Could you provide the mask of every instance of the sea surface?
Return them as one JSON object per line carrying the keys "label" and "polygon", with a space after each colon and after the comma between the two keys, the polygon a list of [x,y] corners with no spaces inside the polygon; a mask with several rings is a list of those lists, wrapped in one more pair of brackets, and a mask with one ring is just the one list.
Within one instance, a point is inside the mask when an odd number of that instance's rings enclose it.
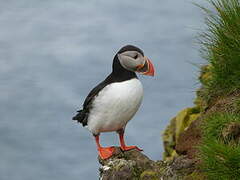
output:
{"label": "sea surface", "polygon": [[[144,153],[154,160],[162,158],[163,149],[161,135],[172,117],[183,108],[192,106],[196,88],[199,87],[197,78],[199,70],[196,65],[204,63],[198,52],[199,47],[196,42],[197,33],[203,28],[203,14],[199,8],[193,4],[191,0],[120,0],[43,0],[0,0],[0,132],[0,180],[98,180],[98,168],[97,153],[94,140],[89,131],[71,120],[76,111],[80,108],[89,91],[110,73],[113,56],[123,45],[132,44],[140,47],[155,65],[156,77],[139,76],[143,84],[145,93],[143,103],[139,111],[126,128],[126,140],[128,145],[137,145],[144,149]],[[118,139],[116,133],[106,133],[101,136],[101,142],[104,146],[118,145]],[[205,1],[193,1],[202,4]]]}

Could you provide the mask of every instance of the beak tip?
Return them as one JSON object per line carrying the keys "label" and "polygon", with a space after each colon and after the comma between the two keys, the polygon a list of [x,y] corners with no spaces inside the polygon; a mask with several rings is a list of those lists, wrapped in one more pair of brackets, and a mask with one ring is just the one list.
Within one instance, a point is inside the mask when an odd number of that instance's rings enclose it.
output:
{"label": "beak tip", "polygon": [[147,73],[145,74],[153,77],[155,74],[155,72],[154,67],[152,63],[149,59],[147,60],[148,66],[149,67]]}
{"label": "beak tip", "polygon": [[155,74],[154,66],[153,65],[151,61],[145,56],[144,58],[145,60],[145,64],[140,66],[137,71],[138,72],[141,74],[149,76],[154,76]]}

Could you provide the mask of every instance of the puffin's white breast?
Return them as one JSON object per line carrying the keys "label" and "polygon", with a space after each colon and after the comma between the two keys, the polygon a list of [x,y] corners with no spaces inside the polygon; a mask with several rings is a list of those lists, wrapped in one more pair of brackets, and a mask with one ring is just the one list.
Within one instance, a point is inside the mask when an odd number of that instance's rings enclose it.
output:
{"label": "puffin's white breast", "polygon": [[143,88],[141,82],[136,78],[126,81],[113,83],[108,85],[100,91],[97,97],[93,101],[92,108],[89,115],[88,120],[88,128],[93,134],[97,134],[103,132],[116,131],[124,127],[130,119],[134,116],[138,109],[142,101],[143,95]]}

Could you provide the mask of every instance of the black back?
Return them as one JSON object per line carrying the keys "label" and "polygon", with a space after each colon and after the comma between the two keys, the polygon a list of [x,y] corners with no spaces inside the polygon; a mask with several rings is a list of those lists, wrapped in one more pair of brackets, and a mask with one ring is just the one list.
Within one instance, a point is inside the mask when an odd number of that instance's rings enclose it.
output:
{"label": "black back", "polygon": [[[112,72],[107,78],[90,91],[90,92],[86,98],[83,105],[83,109],[78,111],[77,110],[78,114],[71,119],[76,120],[84,126],[87,126],[88,116],[92,107],[92,102],[93,102],[95,98],[102,89],[108,85],[115,82],[120,82],[132,79],[137,77],[136,73],[125,69],[120,63],[116,54],[113,60],[112,71]],[[122,53],[126,51],[137,51],[143,55],[144,57],[143,51],[140,49],[136,47],[131,45],[127,45],[120,49],[117,54]]]}

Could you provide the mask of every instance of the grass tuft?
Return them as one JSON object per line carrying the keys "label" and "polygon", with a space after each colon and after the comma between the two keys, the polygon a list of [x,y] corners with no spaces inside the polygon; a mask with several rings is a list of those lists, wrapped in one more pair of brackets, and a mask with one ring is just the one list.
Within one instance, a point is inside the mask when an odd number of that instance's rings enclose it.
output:
{"label": "grass tuft", "polygon": [[[203,87],[198,92],[198,99],[197,103],[205,107],[204,110],[211,105],[214,105],[214,100],[223,99],[223,96],[234,94],[233,92],[240,89],[240,0],[208,0],[213,8],[211,9],[201,7],[207,15],[205,21],[207,28],[200,36],[200,42],[202,46],[201,51],[202,55],[207,61],[209,65],[202,67],[201,72],[200,81]],[[202,164],[201,168],[204,172],[208,179],[213,180],[240,180],[240,112],[240,101],[238,97],[233,101],[233,105],[236,110],[235,113],[218,112],[206,115],[203,121],[202,133],[203,135],[201,144],[199,145],[200,157]],[[221,108],[216,107],[217,111],[221,111]],[[229,112],[231,111],[226,108]]]}
{"label": "grass tuft", "polygon": [[239,179],[240,175],[240,145],[238,141],[226,141],[222,136],[223,133],[227,126],[234,123],[240,123],[240,114],[218,113],[213,115],[212,115],[205,119],[202,127],[203,133],[203,137],[201,145],[199,147],[200,152],[200,156],[202,163],[202,169],[205,173],[208,179],[228,180],[230,179],[235,180]]}
{"label": "grass tuft", "polygon": [[204,84],[207,91],[206,96],[215,97],[230,93],[240,88],[240,4],[239,0],[208,0],[212,5],[214,10],[210,10],[206,8],[202,7],[207,16],[205,20],[207,27],[206,31],[201,34],[199,39],[202,46],[201,50],[203,57],[207,60],[211,67],[211,77],[208,82]]}

